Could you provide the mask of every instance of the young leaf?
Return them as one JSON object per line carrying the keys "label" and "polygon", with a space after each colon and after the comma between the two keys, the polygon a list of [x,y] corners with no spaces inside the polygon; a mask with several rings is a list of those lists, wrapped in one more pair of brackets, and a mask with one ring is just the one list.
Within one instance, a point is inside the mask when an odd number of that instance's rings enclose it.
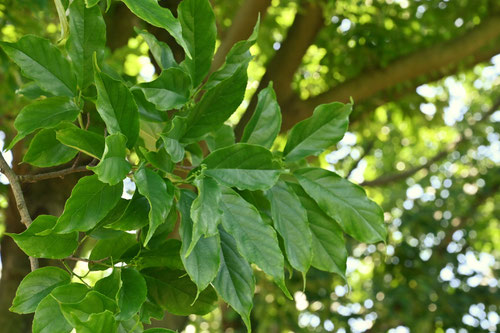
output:
{"label": "young leaf", "polygon": [[231,49],[228,53],[226,57],[224,65],[218,70],[212,74],[207,82],[204,87],[207,90],[211,89],[221,82],[230,77],[238,70],[240,66],[248,66],[248,64],[251,60],[252,56],[249,50],[251,46],[255,43],[258,35],[260,22],[260,16],[257,22],[250,37],[246,40],[237,42]]}
{"label": "young leaf", "polygon": [[15,43],[0,42],[0,45],[8,56],[21,68],[23,75],[33,80],[44,90],[58,96],[65,96],[74,97],[76,90],[76,79],[69,62],[56,47],[51,44],[48,40],[32,35],[26,35],[20,39]]}
{"label": "young leaf", "polygon": [[131,170],[131,165],[126,159],[126,143],[127,139],[122,133],[118,133],[107,136],[105,140],[105,148],[104,153],[100,162],[97,166],[89,168],[97,174],[100,181],[111,185],[115,185],[121,182]]}
{"label": "young leaf", "polygon": [[99,65],[103,61],[106,39],[106,26],[99,7],[97,6],[86,8],[84,0],[74,0],[69,7],[69,28],[70,34],[66,44],[67,49],[73,63],[74,69],[77,75],[78,84],[81,89],[84,89],[92,83],[94,78],[93,74],[93,54],[96,53],[97,61]]}
{"label": "young leaf", "polygon": [[253,298],[255,286],[255,281],[252,269],[248,262],[239,254],[236,243],[233,237],[220,227],[221,251],[220,250],[221,263],[219,271],[213,283],[216,290],[223,300],[227,302],[242,318],[249,332],[251,330],[250,313],[253,306]]}
{"label": "young leaf", "polygon": [[266,273],[270,275],[287,296],[291,299],[291,295],[287,289],[284,280],[284,258],[279,247],[277,236],[274,230],[271,226],[265,224],[256,208],[243,199],[235,192],[229,188],[223,188],[220,206],[223,212],[222,224],[227,232],[234,237],[239,251],[248,261],[257,265]]}
{"label": "young leaf", "polygon": [[154,26],[167,30],[175,39],[178,44],[183,47],[188,57],[192,57],[190,50],[187,46],[182,36],[182,29],[179,22],[168,9],[160,6],[156,0],[122,0],[132,12],[140,18]]}
{"label": "young leaf", "polygon": [[194,244],[202,235],[206,237],[213,236],[218,234],[218,226],[221,221],[222,213],[219,206],[221,195],[220,187],[214,179],[202,176],[194,179],[194,184],[198,190],[198,195],[191,206],[190,214],[193,224],[193,228],[192,239]]}
{"label": "young leaf", "polygon": [[120,311],[116,317],[116,319],[121,321],[130,319],[137,313],[146,299],[147,293],[147,289],[145,280],[139,272],[132,268],[124,268],[121,272],[121,279],[122,283],[117,298]]}
{"label": "young leaf", "polygon": [[28,150],[24,156],[22,161],[38,167],[49,167],[63,164],[71,160],[77,155],[78,151],[60,143],[56,138],[56,133],[54,129],[43,129],[35,135],[31,141]]}
{"label": "young leaf", "polygon": [[182,35],[192,57],[185,60],[184,64],[188,70],[193,80],[193,86],[197,87],[208,73],[210,68],[215,47],[217,31],[216,26],[215,16],[208,0],[185,0],[180,3],[178,10],[178,16],[182,29]]}
{"label": "young leaf", "polygon": [[200,102],[188,113],[188,126],[184,135],[181,141],[186,142],[193,142],[202,137],[209,132],[214,131],[221,127],[226,120],[231,116],[243,100],[247,79],[247,65],[242,65],[229,77],[205,93]]}
{"label": "young leaf", "polygon": [[280,181],[268,191],[270,199],[273,220],[275,228],[283,238],[286,252],[288,260],[294,268],[305,274],[309,269],[312,259],[312,238],[311,231],[309,230],[306,210],[302,206],[300,200],[284,181]]}
{"label": "young leaf", "polygon": [[168,69],[172,67],[177,67],[178,65],[169,46],[165,43],[157,40],[155,36],[144,30],[140,30],[134,27],[136,33],[142,37],[146,42],[152,55],[162,70]]}
{"label": "young leaf", "polygon": [[191,80],[187,74],[182,70],[178,68],[168,68],[170,69],[163,70],[160,76],[156,80],[149,82],[140,84],[139,86],[143,92],[147,100],[155,105],[160,110],[180,109],[190,98]]}
{"label": "young leaf", "polygon": [[12,307],[8,310],[21,314],[31,313],[34,312],[37,306],[43,298],[49,294],[53,289],[64,284],[70,283],[70,275],[65,271],[56,267],[43,267],[29,273],[21,282],[16,292]]}
{"label": "young leaf", "polygon": [[289,185],[298,196],[302,205],[305,209],[307,213],[307,217],[312,235],[312,245],[313,255],[312,266],[318,269],[339,274],[345,278],[347,256],[348,256],[342,231],[340,227],[332,218],[325,214],[312,198],[306,194],[304,190],[297,184],[290,183]]}
{"label": "young leaf", "polygon": [[46,215],[39,215],[28,228],[28,229],[19,234],[8,234],[25,253],[30,256],[40,258],[59,259],[66,258],[74,252],[78,246],[78,233],[76,232],[65,234],[60,234],[50,233],[46,235],[38,235],[37,233],[52,229],[55,225],[58,217]]}
{"label": "young leaf", "polygon": [[191,279],[197,286],[198,294],[208,287],[217,274],[220,263],[220,243],[217,234],[209,237],[198,239],[192,238],[195,234],[193,228],[194,226],[190,216],[191,209],[195,196],[193,192],[184,189],[179,202],[179,209],[181,213],[182,219],[179,232],[182,240],[181,257],[185,268]]}
{"label": "young leaf", "polygon": [[367,198],[365,191],[360,187],[354,184],[334,173],[323,169],[313,168],[298,169],[294,174],[305,192],[315,200],[320,208],[329,216],[337,221],[345,232],[360,241],[371,243],[381,241],[385,241],[387,233],[384,222],[382,209],[374,202]]}
{"label": "young leaf", "polygon": [[[141,168],[134,174],[134,179],[140,194],[146,197],[150,205],[149,220],[149,229],[144,242],[145,246],[147,244],[160,224],[164,223],[172,205],[173,197],[173,192],[172,185],[169,181],[165,180],[153,171],[147,168]],[[168,181],[169,186],[166,185]]]}
{"label": "young leaf", "polygon": [[311,117],[300,122],[293,127],[289,134],[287,142],[283,154],[288,162],[296,161],[311,155],[317,155],[336,143],[342,139],[348,127],[348,118],[352,110],[352,104],[344,104],[336,102],[329,104],[324,104],[317,107]]}
{"label": "young leaf", "polygon": [[177,315],[185,316],[193,314],[202,315],[209,313],[217,307],[217,296],[213,288],[210,286],[201,293],[193,304],[197,294],[197,287],[183,271],[179,270],[171,270],[164,268],[153,268],[141,271],[147,282],[148,294],[149,299],[171,313]]}
{"label": "young leaf", "polygon": [[258,103],[254,113],[244,130],[241,142],[245,142],[263,146],[270,149],[281,129],[281,113],[279,105],[276,100],[276,96],[271,82],[268,87],[262,90],[258,95]]}
{"label": "young leaf", "polygon": [[70,197],[66,202],[64,210],[53,230],[58,233],[67,233],[75,231],[88,231],[97,225],[118,202],[122,193],[122,183],[112,186],[99,181],[96,175],[81,178],[73,189]]}
{"label": "young leaf", "polygon": [[56,130],[56,139],[63,144],[67,146],[78,150],[96,159],[100,159],[104,153],[105,145],[105,141],[104,137],[93,132],[84,130],[79,128],[73,124],[65,123],[65,126],[61,128]]}
{"label": "young leaf", "polygon": [[19,141],[29,134],[40,128],[52,128],[64,121],[73,122],[77,117],[80,111],[79,107],[70,99],[66,97],[53,97],[36,101],[28,105],[21,110],[14,123],[14,125],[18,132],[16,136],[7,148],[9,150]]}
{"label": "young leaf", "polygon": [[75,326],[76,332],[81,333],[103,333],[116,332],[118,325],[116,321],[112,312],[108,310],[97,313],[91,313],[87,320],[81,322],[77,316],[73,315],[73,318],[76,324]]}
{"label": "young leaf", "polygon": [[207,169],[204,171],[205,175],[212,177],[222,184],[231,187],[236,187],[241,190],[245,189],[252,190],[263,190],[268,189],[276,183],[281,172],[270,151],[263,147],[244,143],[239,143],[228,147],[217,150],[206,157],[201,163],[205,165]]}
{"label": "young leaf", "polygon": [[106,125],[107,129],[110,134],[123,133],[127,138],[127,147],[130,148],[134,146],[139,134],[139,116],[138,109],[133,96],[125,84],[112,78],[104,73],[100,72],[98,68],[95,68],[95,81],[98,95],[96,104],[98,112]]}

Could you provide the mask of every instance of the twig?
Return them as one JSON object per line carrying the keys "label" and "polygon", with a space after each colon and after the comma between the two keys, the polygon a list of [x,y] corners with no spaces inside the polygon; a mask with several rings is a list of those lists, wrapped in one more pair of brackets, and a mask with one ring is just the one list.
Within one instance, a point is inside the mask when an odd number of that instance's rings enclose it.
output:
{"label": "twig", "polygon": [[28,175],[20,175],[18,179],[22,182],[35,182],[48,179],[58,178],[62,178],[67,175],[75,173],[91,171],[87,169],[87,166],[77,166],[79,167],[74,167],[57,171],[50,172],[38,174]]}
{"label": "twig", "polygon": [[90,263],[101,263],[111,258],[109,257],[107,257],[102,259],[96,260],[92,260],[84,258],[74,257],[73,256],[65,258],[66,260],[79,261]]}
{"label": "twig", "polygon": [[[19,213],[21,218],[21,222],[28,228],[31,224],[32,220],[28,211],[24,197],[20,184],[18,176],[14,172],[10,167],[4,158],[2,153],[0,151],[0,171],[5,174],[10,183],[11,188],[14,195]],[[30,256],[29,258],[32,271],[36,270],[39,266],[38,259]]]}

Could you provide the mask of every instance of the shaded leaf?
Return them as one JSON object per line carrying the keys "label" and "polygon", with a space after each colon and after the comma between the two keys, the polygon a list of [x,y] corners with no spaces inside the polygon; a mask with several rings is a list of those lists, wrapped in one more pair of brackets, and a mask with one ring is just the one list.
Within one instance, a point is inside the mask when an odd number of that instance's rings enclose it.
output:
{"label": "shaded leaf", "polygon": [[120,311],[116,317],[117,320],[127,320],[133,317],[140,309],[146,299],[147,291],[146,282],[140,273],[136,270],[132,268],[124,268],[121,272],[121,279],[122,283],[117,298]]}
{"label": "shaded leaf", "polygon": [[162,70],[165,70],[172,67],[177,67],[177,63],[169,46],[165,43],[157,40],[155,36],[147,31],[134,28],[136,33],[142,37],[146,42],[153,57]]}
{"label": "shaded leaf", "polygon": [[78,151],[60,143],[56,138],[56,132],[52,129],[43,129],[35,135],[31,141],[28,149],[26,153],[23,157],[23,161],[32,165],[40,167],[48,167],[60,165],[70,161],[77,155]]}
{"label": "shaded leaf", "polygon": [[71,147],[85,153],[86,154],[97,159],[101,158],[104,152],[105,145],[105,141],[104,137],[93,132],[84,130],[79,128],[73,124],[65,123],[65,127],[56,130],[56,137],[58,141],[69,147]]}
{"label": "shaded leaf", "polygon": [[168,68],[170,69],[163,70],[159,77],[153,81],[145,83],[141,83],[139,86],[148,101],[152,103],[160,110],[180,109],[190,98],[191,80],[187,74],[182,70],[178,68]]}

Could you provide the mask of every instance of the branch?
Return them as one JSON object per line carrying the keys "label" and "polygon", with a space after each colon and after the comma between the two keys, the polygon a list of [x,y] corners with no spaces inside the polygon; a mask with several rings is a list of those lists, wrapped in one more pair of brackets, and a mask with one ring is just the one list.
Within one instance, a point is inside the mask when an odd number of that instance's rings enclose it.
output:
{"label": "branch", "polygon": [[43,180],[51,179],[56,178],[62,178],[67,175],[75,173],[84,172],[88,172],[87,166],[79,166],[77,167],[73,167],[57,171],[50,172],[38,174],[28,175],[18,175],[20,182],[24,182],[31,183]]}
{"label": "branch", "polygon": [[[466,136],[460,135],[459,139],[452,144],[446,149],[439,152],[426,163],[422,165],[412,168],[406,171],[390,175],[382,176],[370,181],[366,181],[359,184],[360,186],[367,187],[384,186],[407,178],[413,175],[419,171],[423,169],[427,169],[434,163],[442,159],[452,152],[456,150],[459,145],[466,141]],[[491,107],[481,118],[479,121],[480,122],[487,120],[500,106],[500,100],[497,100]]]}
{"label": "branch", "polygon": [[482,23],[463,35],[447,42],[440,42],[426,49],[418,50],[411,54],[402,57],[394,61],[385,68],[361,71],[360,75],[331,88],[326,92],[302,101],[296,95],[292,95],[285,105],[293,107],[287,108],[292,116],[284,117],[283,130],[291,128],[295,123],[308,117],[312,114],[312,110],[318,105],[335,101],[348,102],[352,97],[357,104],[363,102],[379,93],[386,91],[398,84],[420,78],[424,82],[429,82],[422,77],[441,71],[445,75],[450,75],[460,68],[460,64],[472,65],[489,59],[500,52],[500,18],[497,14],[486,19]]}
{"label": "branch", "polygon": [[[14,195],[19,213],[20,213],[21,221],[27,228],[31,225],[32,221],[28,210],[20,184],[18,176],[14,172],[10,167],[3,156],[3,155],[0,151],[0,171],[5,174],[10,183],[11,188]],[[32,271],[36,270],[39,266],[38,259],[31,257],[29,257],[31,269]]]}
{"label": "branch", "polygon": [[245,113],[235,128],[236,137],[240,138],[246,124],[250,119],[257,103],[257,96],[260,90],[266,87],[270,81],[273,81],[273,86],[275,90],[278,102],[283,106],[283,102],[287,100],[293,93],[291,87],[292,80],[295,73],[302,62],[303,57],[321,29],[324,25],[324,21],[322,7],[322,1],[309,1],[304,6],[296,15],[292,25],[287,32],[287,37],[284,41],[279,49],[266,67],[266,72],[260,82],[257,90],[254,94]]}

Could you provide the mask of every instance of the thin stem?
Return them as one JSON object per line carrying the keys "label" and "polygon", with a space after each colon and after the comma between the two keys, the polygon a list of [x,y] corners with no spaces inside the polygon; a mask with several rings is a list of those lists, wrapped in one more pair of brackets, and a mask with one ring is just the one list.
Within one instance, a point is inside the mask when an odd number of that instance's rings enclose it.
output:
{"label": "thin stem", "polygon": [[[27,228],[31,225],[32,221],[25,200],[18,177],[10,167],[3,156],[3,155],[0,151],[0,171],[5,174],[10,183],[11,188],[17,205],[17,208],[20,214],[21,221]],[[32,271],[36,270],[39,266],[38,259],[30,256],[29,258]]]}
{"label": "thin stem", "polygon": [[74,167],[57,171],[50,172],[38,174],[28,175],[20,175],[18,179],[22,182],[35,182],[43,180],[51,179],[56,178],[62,178],[65,176],[70,174],[89,171],[86,166],[81,166],[77,167]]}

